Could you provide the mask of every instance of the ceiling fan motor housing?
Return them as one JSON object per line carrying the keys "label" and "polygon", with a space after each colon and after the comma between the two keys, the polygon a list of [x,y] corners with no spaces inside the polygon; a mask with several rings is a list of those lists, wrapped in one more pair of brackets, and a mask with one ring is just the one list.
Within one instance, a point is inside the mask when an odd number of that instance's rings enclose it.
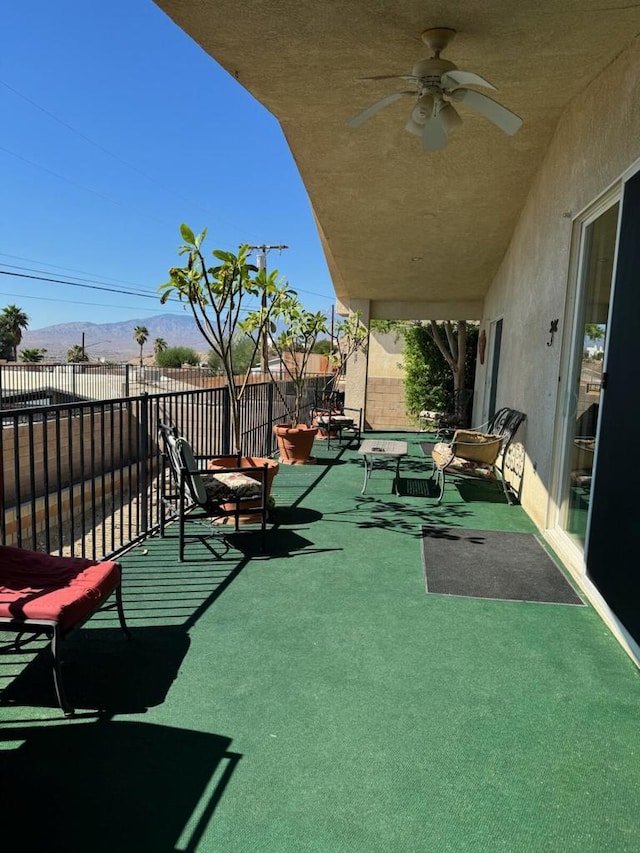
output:
{"label": "ceiling fan motor housing", "polygon": [[434,87],[440,87],[442,75],[446,72],[456,70],[457,66],[453,63],[447,60],[438,58],[432,58],[417,62],[413,67],[412,72],[412,76],[418,78],[421,86],[425,88]]}

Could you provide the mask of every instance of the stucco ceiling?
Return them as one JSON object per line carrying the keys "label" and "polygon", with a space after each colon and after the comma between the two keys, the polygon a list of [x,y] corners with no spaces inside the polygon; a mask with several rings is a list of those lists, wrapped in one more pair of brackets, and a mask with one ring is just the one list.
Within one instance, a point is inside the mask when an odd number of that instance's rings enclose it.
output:
{"label": "stucco ceiling", "polygon": [[[510,0],[487,0],[483,3],[401,0],[161,0],[157,4],[275,115],[280,122],[307,189],[317,221],[338,298],[345,305],[357,299],[372,299],[372,316],[388,316],[391,302],[393,315],[415,316],[417,302],[425,317],[434,315],[433,303],[456,302],[467,317],[482,300],[504,254],[527,193],[564,108],[640,33],[640,7],[606,0]],[[494,97],[525,120],[522,129],[512,138],[463,104],[458,107],[463,120],[444,151],[423,153],[419,139],[404,129],[413,104],[408,96],[385,108],[355,131],[344,123],[375,100],[408,87],[402,80],[364,81],[358,78],[374,75],[409,74],[415,62],[430,55],[420,33],[433,26],[453,27],[458,34],[443,55],[461,68],[481,74],[498,87]]]}

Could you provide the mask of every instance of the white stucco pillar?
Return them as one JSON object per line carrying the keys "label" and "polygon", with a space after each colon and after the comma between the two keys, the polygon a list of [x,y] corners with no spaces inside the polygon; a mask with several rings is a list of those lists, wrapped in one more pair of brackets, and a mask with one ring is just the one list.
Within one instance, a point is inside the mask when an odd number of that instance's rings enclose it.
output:
{"label": "white stucco pillar", "polygon": [[363,408],[363,428],[366,423],[366,401],[368,366],[368,337],[370,322],[370,300],[352,300],[349,305],[350,312],[360,312],[360,322],[367,330],[367,345],[353,355],[348,362],[347,369],[345,391],[345,403],[346,407]]}

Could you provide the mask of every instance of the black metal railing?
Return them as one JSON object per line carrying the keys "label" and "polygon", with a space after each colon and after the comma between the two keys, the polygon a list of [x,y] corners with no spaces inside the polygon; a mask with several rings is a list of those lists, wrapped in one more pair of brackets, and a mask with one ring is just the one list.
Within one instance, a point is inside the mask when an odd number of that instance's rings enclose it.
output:
{"label": "black metal railing", "polygon": [[[156,530],[160,523],[159,478],[161,459],[157,437],[159,421],[175,425],[189,440],[197,454],[210,456],[229,455],[232,445],[228,391],[223,387],[210,388],[128,396],[94,402],[77,401],[0,411],[0,496],[3,500],[0,515],[0,539],[5,544],[53,553],[87,557],[94,559],[117,554]],[[293,388],[285,381],[249,384],[243,397],[241,423],[243,454],[269,457],[276,452],[272,424],[285,421],[292,402]],[[326,381],[325,376],[307,379],[305,409],[310,410]]]}
{"label": "black metal railing", "polygon": [[79,400],[105,400],[120,397],[138,396],[143,393],[165,393],[171,391],[194,390],[207,387],[223,387],[224,379],[216,375],[207,367],[160,368],[155,366],[128,364],[75,363],[45,364],[12,363],[0,365],[0,409],[10,409],[59,404]]}

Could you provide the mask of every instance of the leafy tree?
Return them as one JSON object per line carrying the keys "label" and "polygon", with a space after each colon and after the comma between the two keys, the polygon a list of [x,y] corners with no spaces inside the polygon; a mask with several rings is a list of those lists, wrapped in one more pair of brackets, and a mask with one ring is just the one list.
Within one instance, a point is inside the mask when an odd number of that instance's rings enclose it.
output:
{"label": "leafy tree", "polygon": [[17,349],[22,339],[22,332],[29,327],[29,319],[25,312],[16,305],[9,305],[3,309],[0,320],[7,331],[12,347],[12,360],[17,362]]}
{"label": "leafy tree", "polygon": [[167,350],[168,345],[165,339],[161,337],[158,337],[154,339],[153,347],[156,358],[156,364],[157,362],[157,356],[161,353]]}
{"label": "leafy tree", "polygon": [[203,254],[202,245],[206,237],[206,229],[197,236],[185,223],[180,228],[183,244],[179,250],[180,255],[186,255],[186,264],[181,267],[174,267],[169,270],[170,281],[160,286],[162,305],[173,295],[187,303],[199,330],[209,346],[221,358],[229,398],[234,452],[241,452],[240,444],[241,438],[240,405],[249,380],[249,371],[245,373],[243,380],[238,383],[234,360],[234,343],[237,333],[242,330],[242,316],[247,300],[261,305],[259,327],[254,329],[255,337],[254,345],[256,354],[265,330],[270,329],[270,318],[273,307],[287,289],[286,284],[279,284],[277,269],[268,274],[248,262],[249,245],[241,246],[237,254],[221,250],[213,250],[214,264],[210,264]]}
{"label": "leafy tree", "polygon": [[602,324],[592,323],[586,323],[585,326],[585,336],[589,338],[594,341],[598,341],[603,339],[605,334],[605,328]]}
{"label": "leafy tree", "polygon": [[[248,371],[257,364],[258,360],[254,340],[248,335],[242,334],[237,336],[232,344],[232,356],[234,368],[239,376],[243,376]],[[224,375],[224,366],[222,360],[219,355],[212,350],[209,354],[208,363],[210,369],[216,375]]]}
{"label": "leafy tree", "polygon": [[454,390],[474,387],[478,326],[464,321],[457,321],[455,331],[451,321],[446,321],[441,324],[429,320],[429,325],[409,324],[404,331],[405,403],[408,414],[417,415],[422,409],[445,410]]}
{"label": "leafy tree", "polygon": [[33,363],[43,362],[47,350],[43,348],[26,348],[20,352],[19,358],[22,362]]}
{"label": "leafy tree", "polygon": [[166,368],[180,368],[185,364],[194,365],[198,365],[200,360],[198,354],[194,349],[184,346],[177,346],[173,347],[168,347],[156,354],[156,363],[159,367]]}
{"label": "leafy tree", "polygon": [[419,412],[425,408],[440,411],[444,409],[453,389],[453,377],[436,344],[427,326],[419,324],[411,324],[404,329],[403,363],[404,369],[405,406],[408,413],[417,416]]}
{"label": "leafy tree", "polygon": [[332,350],[332,357],[336,366],[334,374],[327,390],[331,400],[336,400],[341,379],[346,375],[347,363],[357,352],[366,348],[368,344],[368,331],[360,320],[360,311],[351,313],[336,324],[333,331]]}
{"label": "leafy tree", "polygon": [[81,345],[75,344],[67,352],[67,363],[85,363],[89,361],[89,357],[86,353],[85,348]]}
{"label": "leafy tree", "polygon": [[329,356],[331,353],[332,348],[330,339],[326,338],[321,338],[314,344],[311,350],[314,353]]}
{"label": "leafy tree", "polygon": [[[300,420],[308,360],[318,335],[327,333],[327,317],[321,312],[315,313],[305,310],[297,297],[291,290],[279,300],[272,314],[275,321],[280,323],[283,329],[277,336],[272,336],[272,343],[287,377],[293,384],[295,391],[295,401],[293,411],[291,411],[291,426],[298,427]],[[259,322],[260,316],[257,312],[248,318],[246,328],[252,330]]]}
{"label": "leafy tree", "polygon": [[140,347],[140,366],[142,369],[143,363],[143,347],[148,339],[149,333],[147,328],[143,326],[137,326],[134,328],[133,335],[134,337]]}

